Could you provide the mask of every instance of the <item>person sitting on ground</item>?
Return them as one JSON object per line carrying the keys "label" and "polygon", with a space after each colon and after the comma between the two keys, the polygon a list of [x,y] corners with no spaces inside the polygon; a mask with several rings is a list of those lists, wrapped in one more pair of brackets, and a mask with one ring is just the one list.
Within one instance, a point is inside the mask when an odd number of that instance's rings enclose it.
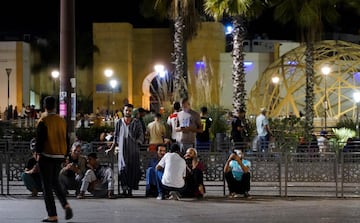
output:
{"label": "person sitting on ground", "polygon": [[[180,196],[180,192],[184,191],[185,183],[184,179],[186,176],[186,164],[184,158],[180,154],[180,146],[176,143],[172,144],[170,149],[170,153],[166,153],[162,159],[161,159],[156,167],[157,169],[157,175],[158,191],[159,193],[157,199],[161,200],[165,199],[165,195],[170,194],[169,199],[179,200]],[[160,174],[159,171],[163,171],[163,174]]]}
{"label": "person sitting on ground", "polygon": [[194,148],[188,148],[184,157],[186,161],[187,165],[187,175],[186,173],[185,183],[186,187],[182,194],[183,197],[190,197],[201,198],[204,196],[205,192],[205,187],[203,181],[203,172],[205,168],[203,163],[199,160],[197,154],[197,150]]}
{"label": "person sitting on ground", "polygon": [[64,191],[68,194],[68,190],[75,190],[75,195],[79,194],[80,187],[82,179],[84,176],[87,169],[86,165],[87,163],[86,159],[85,157],[81,155],[81,144],[79,143],[74,143],[71,148],[70,154],[69,154],[64,163],[59,175],[59,180],[62,187]]}
{"label": "person sitting on ground", "polygon": [[21,173],[21,178],[24,183],[24,184],[28,190],[32,192],[31,196],[35,197],[37,196],[39,191],[42,191],[42,185],[39,171],[39,167],[37,163],[36,158],[35,139],[30,140],[30,148],[32,155],[32,157],[28,159],[27,163],[26,164],[24,172]]}
{"label": "person sitting on ground", "polygon": [[88,164],[87,165],[89,169],[86,172],[84,177],[83,177],[79,195],[76,197],[79,199],[85,198],[84,197],[86,190],[90,192],[93,196],[98,197],[103,197],[114,198],[114,187],[113,170],[109,167],[105,165],[100,165],[99,161],[98,161],[96,153],[91,153],[87,155]]}
{"label": "person sitting on ground", "polygon": [[249,160],[243,159],[243,152],[240,150],[235,150],[230,155],[225,165],[224,170],[226,182],[227,182],[231,198],[240,197],[240,194],[243,194],[245,198],[251,198],[249,193],[250,189],[250,172],[251,164]]}
{"label": "person sitting on ground", "polygon": [[156,176],[156,166],[161,159],[166,153],[166,147],[163,145],[159,145],[157,148],[157,155],[150,160],[148,168],[146,170],[146,197],[152,197],[150,196],[157,197],[158,195],[157,185]]}

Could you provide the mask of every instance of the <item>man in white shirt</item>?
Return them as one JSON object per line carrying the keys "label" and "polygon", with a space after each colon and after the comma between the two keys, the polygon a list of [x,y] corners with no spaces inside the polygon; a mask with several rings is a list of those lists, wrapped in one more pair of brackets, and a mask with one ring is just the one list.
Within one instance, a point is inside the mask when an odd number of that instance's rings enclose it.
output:
{"label": "man in white shirt", "polygon": [[157,199],[162,201],[165,197],[165,194],[169,193],[170,196],[169,199],[179,200],[180,193],[185,187],[186,167],[186,163],[184,159],[180,154],[180,148],[178,144],[174,143],[171,147],[169,153],[166,153],[156,166],[157,172],[163,171],[162,177],[159,176],[162,174],[157,174],[158,188],[158,195]]}
{"label": "man in white shirt", "polygon": [[261,152],[268,152],[268,145],[270,140],[270,136],[272,135],[269,125],[269,122],[266,116],[266,112],[267,112],[266,108],[261,108],[260,113],[257,117],[256,120],[256,126],[258,137],[259,139]]}
{"label": "man in white shirt", "polygon": [[180,133],[179,134],[178,142],[180,146],[181,152],[185,152],[188,148],[195,148],[196,136],[197,133],[202,133],[203,131],[203,127],[202,129],[200,114],[197,112],[191,109],[189,99],[187,98],[183,98],[181,102],[182,112],[181,110],[178,114],[179,125],[176,129],[176,131]]}
{"label": "man in white shirt", "polygon": [[176,130],[179,124],[178,119],[178,113],[180,110],[181,106],[179,102],[174,102],[173,108],[174,110],[172,114],[167,118],[167,123],[171,128],[171,141],[174,142],[178,141],[178,137],[179,133]]}

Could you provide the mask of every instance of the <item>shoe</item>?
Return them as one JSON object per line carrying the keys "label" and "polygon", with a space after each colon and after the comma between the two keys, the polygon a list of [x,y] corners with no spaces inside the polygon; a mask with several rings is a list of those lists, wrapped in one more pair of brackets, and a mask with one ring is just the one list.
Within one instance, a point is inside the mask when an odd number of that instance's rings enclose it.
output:
{"label": "shoe", "polygon": [[169,196],[170,194],[169,199],[170,200],[180,200],[180,196],[179,196],[178,192],[174,191],[170,191]]}
{"label": "shoe", "polygon": [[155,198],[158,200],[164,200],[164,197],[161,195],[160,195]]}
{"label": "shoe", "polygon": [[244,193],[244,198],[248,199],[252,199],[252,196],[247,192]]}
{"label": "shoe", "polygon": [[72,218],[73,216],[73,212],[71,208],[70,207],[66,207],[68,208],[65,208],[65,220],[68,220]]}
{"label": "shoe", "polygon": [[108,199],[114,199],[115,197],[112,191],[108,191]]}
{"label": "shoe", "polygon": [[236,193],[233,192],[229,194],[229,198],[234,198],[236,194]]}
{"label": "shoe", "polygon": [[84,199],[85,196],[83,195],[86,194],[82,191],[75,197],[78,199]]}
{"label": "shoe", "polygon": [[56,219],[51,219],[45,218],[41,221],[44,222],[58,222],[58,220]]}
{"label": "shoe", "polygon": [[234,194],[233,198],[234,197],[235,198],[239,198],[243,196],[239,194]]}
{"label": "shoe", "polygon": [[33,187],[31,196],[33,197],[37,197],[38,196],[38,192],[36,188],[34,188]]}

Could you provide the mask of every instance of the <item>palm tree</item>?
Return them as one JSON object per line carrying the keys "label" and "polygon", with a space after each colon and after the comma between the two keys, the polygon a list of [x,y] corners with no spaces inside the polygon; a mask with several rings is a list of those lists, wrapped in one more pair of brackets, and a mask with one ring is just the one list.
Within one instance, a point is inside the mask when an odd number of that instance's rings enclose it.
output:
{"label": "palm tree", "polygon": [[242,109],[246,110],[246,98],[245,81],[244,58],[244,50],[243,43],[246,37],[247,32],[246,30],[245,19],[251,17],[257,16],[261,10],[267,5],[267,1],[255,0],[235,0],[231,1],[227,0],[205,0],[204,4],[205,12],[209,15],[211,15],[215,20],[219,20],[226,15],[231,17],[233,22],[233,51],[232,49],[233,67],[232,75],[233,83],[233,106],[235,111]]}
{"label": "palm tree", "polygon": [[330,24],[335,22],[339,16],[336,10],[335,6],[338,1],[339,0],[274,0],[274,19],[284,24],[292,22],[301,30],[301,41],[306,43],[305,57],[306,69],[305,68],[306,76],[305,116],[306,139],[310,139],[313,130],[314,112],[314,47],[315,42],[321,39],[321,35],[323,20],[329,22]]}
{"label": "palm tree", "polygon": [[[143,15],[148,17],[152,16],[156,16],[160,18],[168,18],[174,22],[174,51],[173,55],[175,68],[174,75],[174,99],[177,100],[180,98],[188,96],[186,85],[187,81],[187,67],[186,44],[188,40],[195,36],[198,26],[198,11],[196,7],[198,0],[144,0],[142,4],[142,11]],[[152,5],[152,9],[148,7]]]}

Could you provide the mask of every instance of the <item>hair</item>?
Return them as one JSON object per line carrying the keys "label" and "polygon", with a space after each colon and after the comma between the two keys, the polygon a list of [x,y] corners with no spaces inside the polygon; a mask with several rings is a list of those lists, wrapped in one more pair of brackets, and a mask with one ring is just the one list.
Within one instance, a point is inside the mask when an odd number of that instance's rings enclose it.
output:
{"label": "hair", "polygon": [[198,153],[196,149],[197,148],[193,148],[191,147],[187,149],[190,150],[194,151],[195,155],[196,158],[198,155]]}
{"label": "hair", "polygon": [[167,152],[167,147],[165,145],[161,145],[161,144],[157,146],[157,150],[158,152],[160,148],[164,147]]}
{"label": "hair", "polygon": [[180,152],[180,147],[177,143],[173,143],[170,148],[170,152],[173,152],[171,153],[176,152]]}
{"label": "hair", "polygon": [[125,103],[124,108],[127,107],[134,108],[134,106],[133,105],[129,103],[130,104],[126,104]]}
{"label": "hair", "polygon": [[74,150],[78,147],[81,147],[81,144],[78,142],[76,142],[72,144],[71,151],[76,151]]}
{"label": "hair", "polygon": [[160,119],[161,118],[161,114],[159,113],[157,113],[156,112],[155,117]]}
{"label": "hair", "polygon": [[97,154],[93,152],[91,154],[90,152],[87,156],[87,157],[91,157],[92,158],[97,159]]}
{"label": "hair", "polygon": [[56,103],[56,99],[52,96],[47,96],[46,98],[45,96],[44,103],[44,108],[48,110],[52,110],[55,109]]}
{"label": "hair", "polygon": [[178,102],[174,102],[174,103],[173,107],[175,111],[179,111],[181,107],[180,103]]}
{"label": "hair", "polygon": [[201,107],[200,111],[204,114],[206,114],[208,110],[206,106],[202,106],[204,107]]}
{"label": "hair", "polygon": [[189,101],[189,98],[187,97],[185,97],[181,99],[181,104],[183,104]]}

